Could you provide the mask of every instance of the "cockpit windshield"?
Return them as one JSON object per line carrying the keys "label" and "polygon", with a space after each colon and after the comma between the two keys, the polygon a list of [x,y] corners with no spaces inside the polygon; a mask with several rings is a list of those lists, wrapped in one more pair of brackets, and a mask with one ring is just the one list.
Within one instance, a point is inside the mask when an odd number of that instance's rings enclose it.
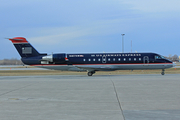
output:
{"label": "cockpit windshield", "polygon": [[163,56],[160,57],[163,59],[165,59],[165,57]]}
{"label": "cockpit windshield", "polygon": [[155,59],[165,59],[165,57],[163,56],[157,55],[156,54]]}

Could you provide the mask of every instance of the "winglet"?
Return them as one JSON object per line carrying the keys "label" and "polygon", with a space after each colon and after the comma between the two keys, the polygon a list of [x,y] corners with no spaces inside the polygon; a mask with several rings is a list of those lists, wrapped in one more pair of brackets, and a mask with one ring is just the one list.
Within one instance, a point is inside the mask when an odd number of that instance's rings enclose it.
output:
{"label": "winglet", "polygon": [[7,38],[11,41],[12,41],[13,44],[16,44],[19,43],[17,44],[22,43],[27,43],[29,42],[25,39],[27,38],[22,37],[16,37],[12,38]]}

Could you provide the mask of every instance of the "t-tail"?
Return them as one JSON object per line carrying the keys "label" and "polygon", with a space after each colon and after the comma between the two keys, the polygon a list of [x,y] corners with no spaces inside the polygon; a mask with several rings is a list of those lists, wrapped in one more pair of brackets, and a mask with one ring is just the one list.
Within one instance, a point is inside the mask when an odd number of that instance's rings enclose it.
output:
{"label": "t-tail", "polygon": [[12,42],[20,55],[22,58],[33,57],[42,55],[26,40],[26,38],[20,37],[15,37],[13,38],[11,40],[11,38],[8,40],[12,41]]}
{"label": "t-tail", "polygon": [[16,37],[8,39],[14,44],[14,45],[21,57],[22,62],[25,64],[31,65],[32,64],[40,64],[41,61],[39,60],[43,57],[42,56],[48,55],[46,54],[41,54],[25,39],[27,38],[21,37]]}
{"label": "t-tail", "polygon": [[37,51],[26,39],[27,38],[21,37],[13,37],[15,38],[11,38],[8,40],[12,41],[12,42],[17,50],[21,57],[21,59],[24,64],[31,65],[37,65],[42,64],[40,65],[47,64],[59,64],[66,63],[67,61],[66,54],[64,53],[48,55],[46,54],[42,54]]}

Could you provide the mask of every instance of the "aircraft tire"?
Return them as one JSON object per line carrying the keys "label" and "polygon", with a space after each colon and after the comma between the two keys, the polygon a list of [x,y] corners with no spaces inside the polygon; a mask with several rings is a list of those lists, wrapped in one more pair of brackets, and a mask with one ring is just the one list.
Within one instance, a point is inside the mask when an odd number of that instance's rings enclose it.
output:
{"label": "aircraft tire", "polygon": [[94,74],[91,72],[86,73],[89,75],[87,76],[92,76]]}
{"label": "aircraft tire", "polygon": [[161,75],[165,75],[165,72],[164,71],[166,70],[162,69]]}

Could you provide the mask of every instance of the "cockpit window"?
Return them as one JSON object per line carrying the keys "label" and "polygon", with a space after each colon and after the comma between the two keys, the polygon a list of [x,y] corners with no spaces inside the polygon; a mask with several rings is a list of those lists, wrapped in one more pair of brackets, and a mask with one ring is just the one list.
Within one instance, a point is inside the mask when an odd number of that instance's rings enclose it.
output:
{"label": "cockpit window", "polygon": [[162,59],[162,57],[157,55],[156,54],[155,59]]}
{"label": "cockpit window", "polygon": [[163,59],[165,59],[165,57],[163,56],[160,57]]}

